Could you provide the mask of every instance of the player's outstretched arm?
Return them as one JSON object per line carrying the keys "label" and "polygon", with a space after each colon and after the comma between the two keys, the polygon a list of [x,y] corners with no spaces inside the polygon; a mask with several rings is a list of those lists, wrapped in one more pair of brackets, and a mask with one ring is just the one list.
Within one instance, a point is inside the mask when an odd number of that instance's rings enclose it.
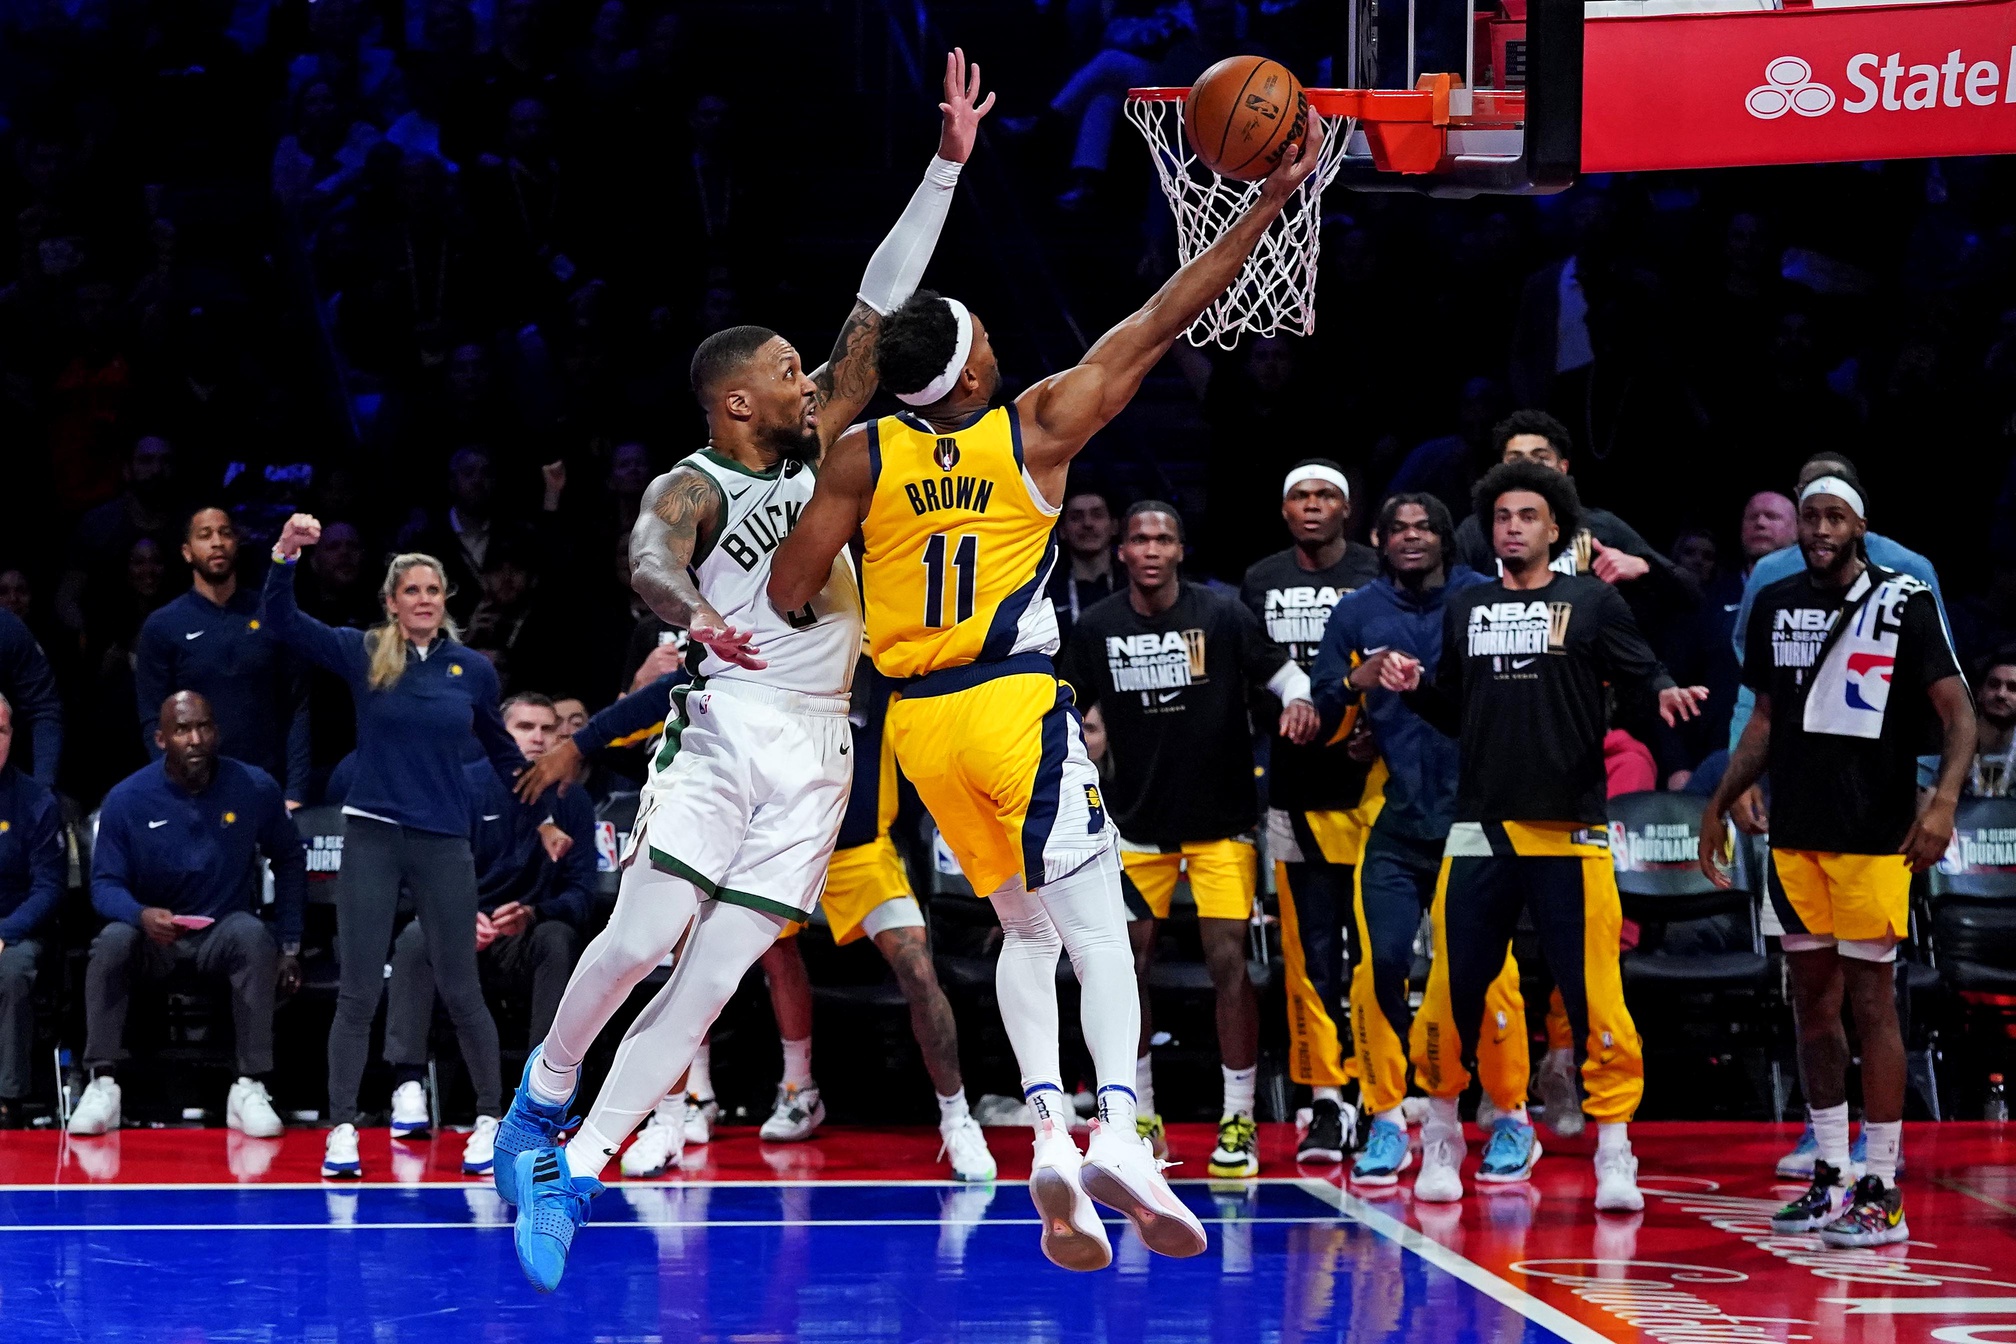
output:
{"label": "player's outstretched arm", "polygon": [[874,490],[865,429],[859,426],[841,437],[828,453],[812,496],[774,558],[767,590],[770,600],[781,611],[793,611],[812,601],[824,587],[836,557],[848,545],[865,516]]}
{"label": "player's outstretched arm", "polygon": [[[1732,877],[1722,866],[1721,857],[1726,835],[1724,816],[1732,812],[1738,799],[1750,791],[1762,776],[1768,763],[1772,713],[1771,696],[1759,693],[1752,713],[1725,768],[1724,775],[1704,807],[1699,833],[1697,860],[1702,872],[1717,886],[1726,889],[1732,885]],[[1734,812],[1740,829],[1753,832],[1741,811]]]}
{"label": "player's outstretched arm", "polygon": [[699,592],[689,570],[700,536],[709,535],[720,525],[720,493],[711,480],[692,468],[676,468],[647,486],[631,539],[632,586],[657,616],[671,625],[687,628],[691,639],[707,645],[718,657],[745,667],[763,668],[747,632],[733,630]]}
{"label": "player's outstretched arm", "polygon": [[1179,269],[1141,309],[1099,338],[1078,365],[1035,384],[1016,400],[1023,428],[1025,461],[1036,474],[1062,467],[1127,405],[1145,378],[1179,336],[1232,284],[1264,233],[1319,161],[1323,130],[1313,117],[1308,137],[1301,147],[1290,146],[1251,207],[1210,247]]}
{"label": "player's outstretched arm", "polygon": [[830,448],[870,400],[878,382],[873,351],[882,316],[900,306],[918,286],[935,249],[964,163],[970,158],[980,122],[993,106],[995,95],[980,96],[980,67],[968,64],[961,48],[947,55],[941,111],[943,122],[937,153],[897,223],[870,259],[855,303],[827,361],[810,375],[819,390],[819,431],[823,447]]}

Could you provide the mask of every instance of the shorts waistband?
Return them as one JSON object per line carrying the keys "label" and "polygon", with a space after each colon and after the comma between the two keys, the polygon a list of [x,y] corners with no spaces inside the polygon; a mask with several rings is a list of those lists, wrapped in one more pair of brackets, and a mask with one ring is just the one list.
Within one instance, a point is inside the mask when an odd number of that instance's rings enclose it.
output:
{"label": "shorts waistband", "polygon": [[897,691],[906,698],[924,698],[962,691],[1002,677],[1034,674],[1055,677],[1054,663],[1048,654],[1028,652],[1001,659],[942,669],[911,678],[899,684]]}
{"label": "shorts waistband", "polygon": [[845,716],[849,713],[850,697],[845,694],[819,694],[799,692],[734,678],[709,677],[693,686],[692,693],[725,692],[733,698],[766,704],[791,713],[816,716]]}

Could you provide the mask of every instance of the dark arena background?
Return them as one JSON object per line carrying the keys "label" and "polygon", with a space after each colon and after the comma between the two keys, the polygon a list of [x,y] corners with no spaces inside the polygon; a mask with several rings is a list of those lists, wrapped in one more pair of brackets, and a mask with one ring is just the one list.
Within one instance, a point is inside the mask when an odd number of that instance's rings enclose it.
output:
{"label": "dark arena background", "polygon": [[[0,1333],[22,1341],[1068,1340],[2016,1344],[2016,1167],[2005,1088],[2016,1018],[2016,0],[0,0]],[[661,599],[724,555],[755,571],[754,610],[799,629],[761,586],[805,500],[715,552],[742,477],[792,484],[801,462],[730,434],[736,415],[695,350],[723,328],[767,326],[816,367],[862,313],[877,251],[958,116],[973,142],[922,281],[985,322],[969,419],[877,389],[863,408],[879,510],[904,441],[978,474],[1001,424],[994,495],[1058,519],[1048,567],[987,597],[987,549],[930,552],[929,628],[988,604],[964,663],[1054,614],[1060,647],[1011,654],[1063,679],[1034,782],[1000,811],[1038,879],[1063,756],[1098,768],[1077,811],[1119,839],[1120,900],[1147,1019],[1132,1074],[1101,1070],[1095,1036],[1127,1008],[1057,961],[1062,1094],[1024,1075],[999,961],[1021,935],[961,870],[962,821],[935,819],[893,725],[944,688],[864,654],[848,703],[853,799],[822,905],[743,976],[694,1068],[610,1162],[557,1292],[527,1283],[529,1211],[499,1194],[556,1009],[642,863],[719,909],[791,911],[668,854],[653,793],[725,670]],[[1240,108],[1289,83],[1330,141],[1234,289],[1261,305],[1171,327],[1076,457],[1043,458],[1042,381],[1098,351],[1264,193],[1210,175],[1182,127],[1191,82],[1244,55]],[[1112,1242],[1096,1273],[1051,1263],[1042,1143],[1112,1141],[1113,1117],[1207,1241],[1182,1259],[1091,1184],[1069,1188]],[[1577,875],[1564,926],[1553,879],[1505,879],[1513,967],[1467,1025],[1454,1020],[1449,949],[1497,917],[1464,863]],[[582,1053],[572,1129],[692,944],[676,942]],[[1589,661],[1574,703],[1515,701],[1528,654]],[[1580,513],[1524,571],[1510,499],[1562,520],[1565,486]],[[1464,812],[1479,791],[1549,799],[1587,775],[1579,813]],[[360,935],[360,840],[399,857]],[[851,548],[876,646],[878,511]],[[939,109],[954,48],[993,107]],[[413,634],[400,710],[368,652]],[[1454,616],[1464,583],[1557,590]],[[1027,726],[992,708],[942,735],[1009,742]],[[1612,1144],[1635,1158],[1635,1208],[1612,1201]],[[416,764],[447,700],[456,713],[434,777]],[[712,482],[699,525],[674,516],[681,478]],[[1811,689],[1875,717],[1872,732],[1835,728]],[[848,442],[822,420],[821,502]],[[824,407],[848,379],[790,374]]]}

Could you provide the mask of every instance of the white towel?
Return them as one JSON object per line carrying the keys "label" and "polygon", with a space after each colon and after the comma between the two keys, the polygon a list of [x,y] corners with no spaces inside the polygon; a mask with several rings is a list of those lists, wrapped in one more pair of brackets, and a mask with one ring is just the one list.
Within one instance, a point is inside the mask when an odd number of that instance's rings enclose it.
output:
{"label": "white towel", "polygon": [[1803,724],[1805,731],[1875,740],[1881,735],[1901,628],[1902,605],[1914,594],[1928,590],[1928,585],[1907,575],[1867,566],[1847,593],[1847,604],[1821,652],[1815,676],[1804,703]]}

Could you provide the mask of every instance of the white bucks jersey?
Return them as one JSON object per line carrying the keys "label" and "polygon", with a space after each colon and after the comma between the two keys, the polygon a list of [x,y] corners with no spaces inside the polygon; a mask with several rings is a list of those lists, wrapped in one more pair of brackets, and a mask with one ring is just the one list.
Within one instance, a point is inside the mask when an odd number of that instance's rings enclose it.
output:
{"label": "white bucks jersey", "polygon": [[747,681],[806,694],[845,694],[862,647],[863,618],[852,559],[845,549],[836,557],[825,584],[811,603],[790,612],[778,611],[767,595],[773,557],[812,497],[816,475],[808,464],[787,459],[768,472],[756,473],[709,448],[686,458],[680,465],[704,473],[720,492],[720,521],[710,544],[696,553],[691,568],[699,591],[731,627],[749,632],[766,667],[760,671],[733,667],[707,651],[698,671],[705,677]]}

